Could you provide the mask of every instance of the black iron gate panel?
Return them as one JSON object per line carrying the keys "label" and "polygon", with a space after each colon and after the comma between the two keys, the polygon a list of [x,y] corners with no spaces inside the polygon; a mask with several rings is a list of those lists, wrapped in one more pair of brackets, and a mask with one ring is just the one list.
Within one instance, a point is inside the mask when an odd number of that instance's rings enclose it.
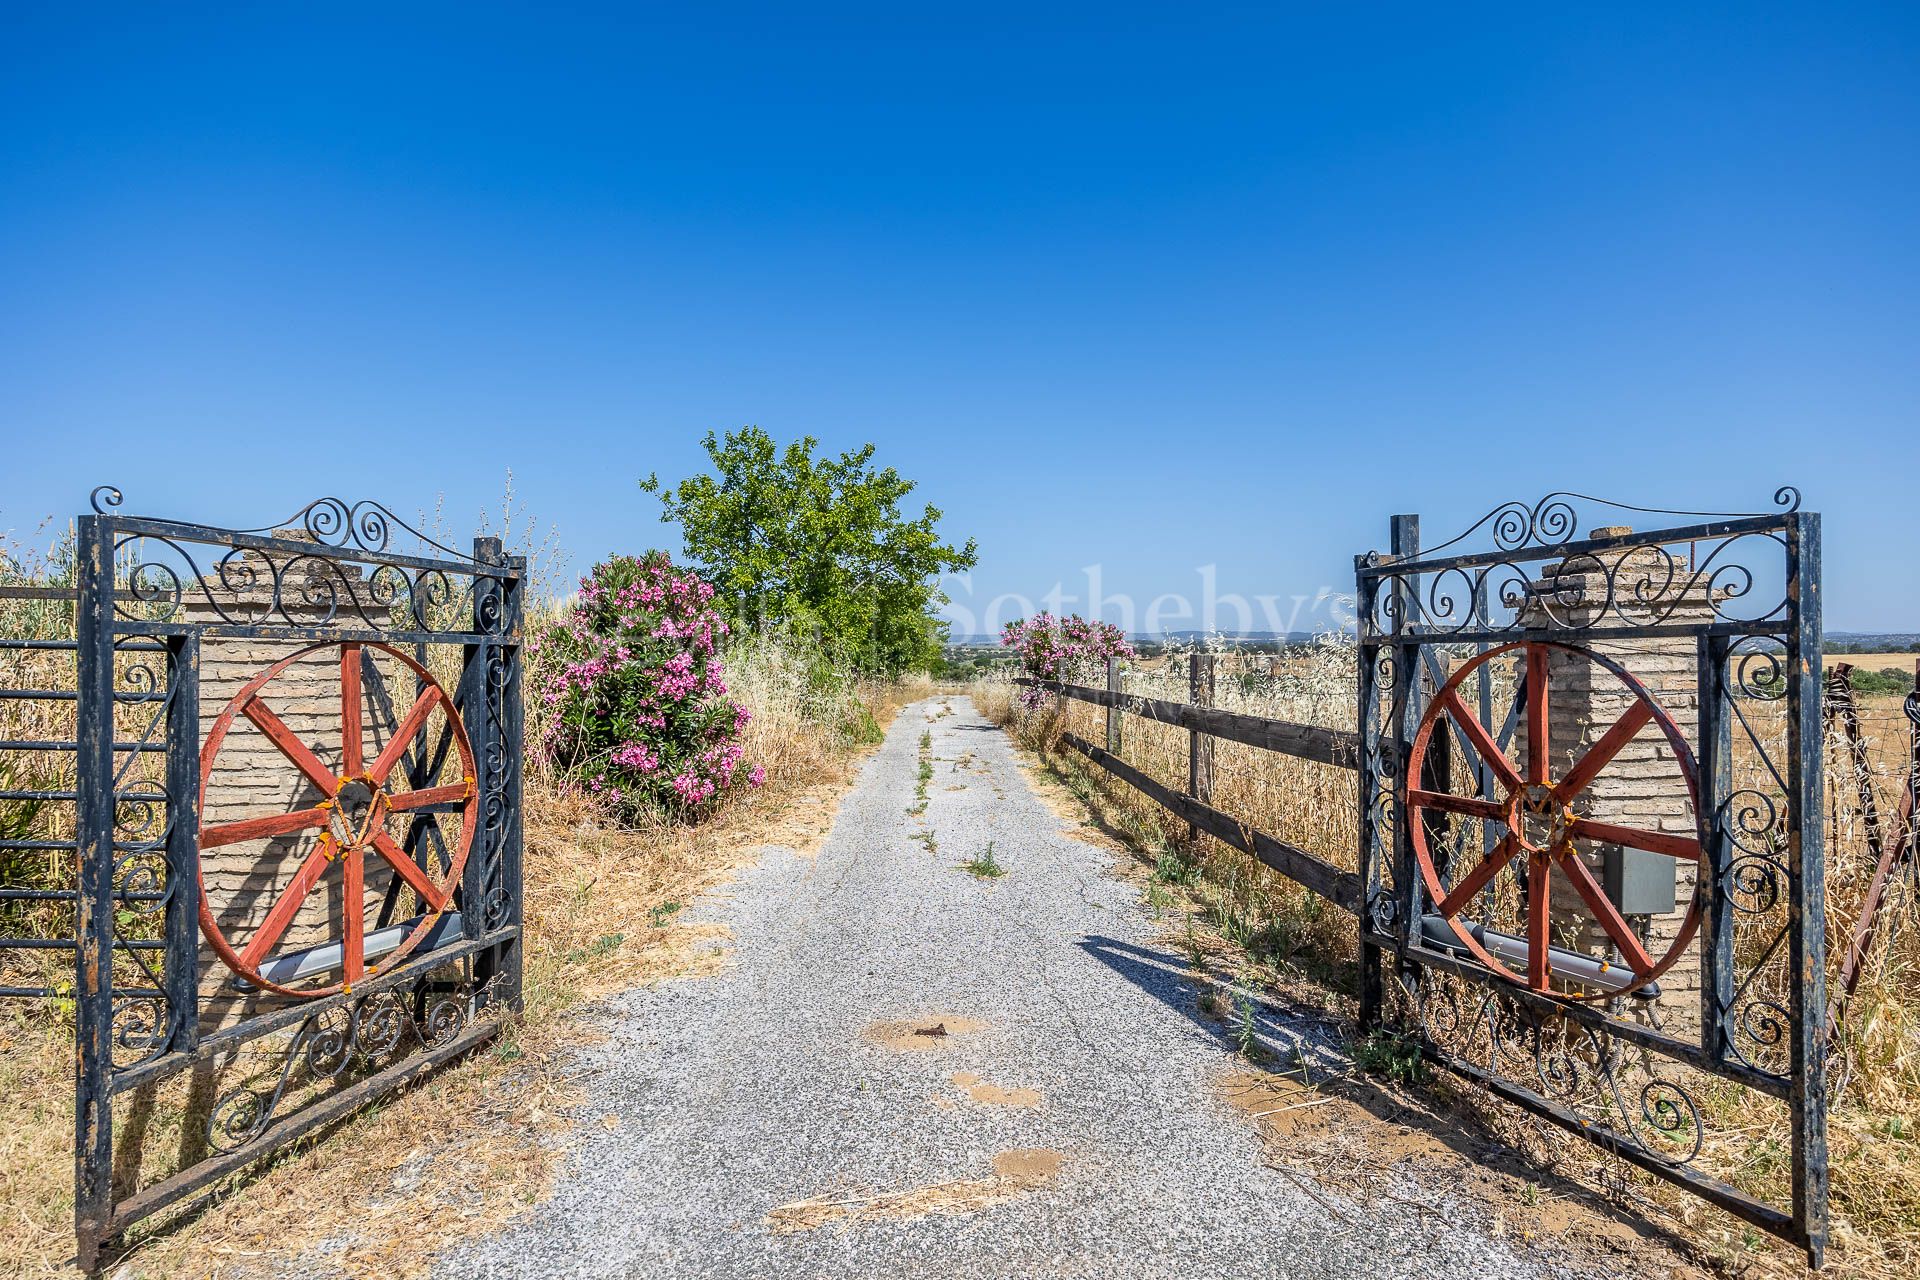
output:
{"label": "black iron gate panel", "polygon": [[[483,1041],[520,999],[521,562],[484,537],[466,555],[432,541],[377,504],[321,499],[275,526],[242,531],[120,514],[120,493],[103,488],[78,526],[75,573],[72,828],[76,1033],[76,1227],[83,1267],[126,1228]],[[189,1134],[169,1160],[144,1158],[144,1125],[116,1124],[118,1102],[176,1089]]]}
{"label": "black iron gate panel", "polygon": [[[1565,493],[1499,507],[1452,541],[1422,550],[1417,517],[1397,518],[1391,553],[1357,557],[1360,674],[1363,1023],[1408,1031],[1440,1063],[1626,1161],[1803,1246],[1817,1266],[1826,1232],[1824,921],[1819,519],[1787,488],[1767,515],[1651,511]],[[1581,525],[1586,509],[1698,521],[1653,532]]]}

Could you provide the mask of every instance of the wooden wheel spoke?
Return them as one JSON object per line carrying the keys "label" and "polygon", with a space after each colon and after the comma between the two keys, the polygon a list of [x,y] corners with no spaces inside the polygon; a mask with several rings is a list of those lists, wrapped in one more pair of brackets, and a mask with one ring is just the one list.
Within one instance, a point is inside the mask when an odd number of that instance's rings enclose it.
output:
{"label": "wooden wheel spoke", "polygon": [[441,701],[443,696],[438,685],[427,688],[419,697],[380,754],[367,771],[376,784],[383,784],[424,725],[428,716]]}
{"label": "wooden wheel spoke", "polygon": [[1460,698],[1455,690],[1448,688],[1439,697],[1446,711],[1460,727],[1481,758],[1508,788],[1517,789],[1524,785],[1519,773],[1486,728]]}
{"label": "wooden wheel spoke", "polygon": [[1644,978],[1652,972],[1654,963],[1636,934],[1596,881],[1583,861],[1577,855],[1563,858],[1560,865],[1575,889],[1637,977]]}
{"label": "wooden wheel spoke", "polygon": [[256,694],[243,707],[244,713],[310,782],[330,797],[339,784],[339,776],[328,769],[271,708]]}
{"label": "wooden wheel spoke", "polygon": [[420,867],[382,830],[372,836],[371,846],[420,897],[426,907],[437,910],[444,905],[446,891],[434,883]]}
{"label": "wooden wheel spoke", "polygon": [[408,811],[432,805],[448,803],[464,800],[470,793],[471,787],[466,782],[422,789],[388,796],[387,807],[393,811]]}
{"label": "wooden wheel spoke", "polygon": [[1529,644],[1526,649],[1527,707],[1526,729],[1527,733],[1527,783],[1544,784],[1547,780],[1550,753],[1549,686],[1547,651],[1545,645]]}
{"label": "wooden wheel spoke", "polygon": [[1409,804],[1415,808],[1426,808],[1503,823],[1507,820],[1505,805],[1477,797],[1464,797],[1445,792],[1427,791],[1415,788],[1409,791]]}
{"label": "wooden wheel spoke", "polygon": [[363,767],[362,685],[361,645],[348,643],[342,645],[341,670],[342,772],[349,776],[359,775]]}
{"label": "wooden wheel spoke", "polygon": [[342,857],[343,887],[341,907],[343,927],[342,954],[345,983],[349,986],[363,977],[365,969],[365,890],[364,886],[365,864],[363,850],[357,848],[346,850]]}
{"label": "wooden wheel spoke", "polygon": [[201,829],[198,844],[203,851],[250,840],[276,837],[328,825],[329,810],[317,807],[287,813],[227,823]]}
{"label": "wooden wheel spoke", "polygon": [[323,838],[300,865],[290,883],[275,900],[239,957],[245,965],[256,970],[282,938],[309,894],[323,875],[332,845],[331,839]]}
{"label": "wooden wheel spoke", "polygon": [[1576,837],[1638,849],[1684,859],[1699,859],[1702,855],[1702,848],[1698,838],[1620,826],[1586,818],[1576,818],[1569,826],[1570,833]]}
{"label": "wooden wheel spoke", "polygon": [[1619,719],[1581,758],[1554,788],[1555,801],[1562,804],[1570,803],[1654,717],[1653,707],[1645,700],[1636,700]]}
{"label": "wooden wheel spoke", "polygon": [[1546,854],[1533,854],[1529,861],[1528,874],[1527,929],[1529,984],[1534,990],[1546,992],[1551,973],[1550,884],[1551,861]]}
{"label": "wooden wheel spoke", "polygon": [[1456,883],[1436,908],[1439,914],[1448,918],[1456,917],[1512,858],[1518,849],[1513,836],[1509,834],[1494,847],[1468,876]]}

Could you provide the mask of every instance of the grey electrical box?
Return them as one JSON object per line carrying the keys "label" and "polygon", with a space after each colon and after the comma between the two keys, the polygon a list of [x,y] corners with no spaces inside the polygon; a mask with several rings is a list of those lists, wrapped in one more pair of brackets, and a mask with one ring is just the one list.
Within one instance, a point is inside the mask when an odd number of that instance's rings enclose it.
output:
{"label": "grey electrical box", "polygon": [[1604,888],[1608,897],[1624,915],[1665,915],[1676,910],[1678,860],[1667,855],[1606,844],[1601,849]]}

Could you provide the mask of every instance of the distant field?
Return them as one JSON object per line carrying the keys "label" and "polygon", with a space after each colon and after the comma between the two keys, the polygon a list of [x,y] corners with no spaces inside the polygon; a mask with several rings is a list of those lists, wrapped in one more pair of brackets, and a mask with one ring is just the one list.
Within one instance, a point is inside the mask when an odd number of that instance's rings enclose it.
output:
{"label": "distant field", "polygon": [[1892,668],[1909,673],[1913,672],[1916,659],[1920,659],[1920,653],[1907,652],[1903,653],[1866,653],[1852,654],[1828,653],[1823,656],[1823,663],[1829,668],[1839,663],[1848,663],[1860,669],[1873,670]]}

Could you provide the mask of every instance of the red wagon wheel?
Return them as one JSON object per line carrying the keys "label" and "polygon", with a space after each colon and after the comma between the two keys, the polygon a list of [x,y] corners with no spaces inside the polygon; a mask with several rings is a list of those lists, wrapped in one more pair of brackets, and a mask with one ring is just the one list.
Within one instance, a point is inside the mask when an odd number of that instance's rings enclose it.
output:
{"label": "red wagon wheel", "polygon": [[[243,715],[267,737],[303,779],[326,796],[316,805],[290,812],[207,825],[203,817],[198,840],[202,851],[247,841],[318,831],[313,846],[242,946],[226,936],[213,915],[202,872],[199,914],[202,930],[212,948],[235,973],[257,987],[290,996],[318,997],[346,990],[374,970],[365,956],[366,860],[370,854],[384,861],[420,900],[422,915],[405,937],[379,960],[390,967],[410,953],[450,906],[477,828],[476,768],[470,742],[445,690],[419,662],[386,644],[339,643],[341,770],[334,772],[279,717],[263,695],[269,684],[295,662],[335,645],[320,643],[292,653],[248,680],[212,725],[201,758],[200,813],[206,814],[208,786],[219,751],[237,715]],[[265,977],[262,970],[308,899],[336,864],[342,884],[341,982],[328,986],[293,988]],[[366,760],[362,710],[362,655],[367,649],[389,656],[411,671],[420,683],[420,693],[376,758]],[[449,842],[449,865],[437,879],[394,840],[386,825],[392,815],[457,803],[459,834]],[[423,735],[437,710],[444,720],[458,758],[459,782],[395,791],[389,785],[408,748]]]}
{"label": "red wagon wheel", "polygon": [[[1700,921],[1699,873],[1685,919],[1666,954],[1656,959],[1602,889],[1578,852],[1576,841],[1615,844],[1701,864],[1705,853],[1698,827],[1698,781],[1694,757],[1680,729],[1640,681],[1620,665],[1590,650],[1550,641],[1527,641],[1498,647],[1464,664],[1442,687],[1422,718],[1409,758],[1407,821],[1420,872],[1435,908],[1465,948],[1496,973],[1539,992],[1551,992],[1554,978],[1549,921],[1551,869],[1557,865],[1618,951],[1633,978],[1623,986],[1571,994],[1584,999],[1603,998],[1647,986],[1675,963],[1690,943]],[[1574,802],[1604,773],[1622,749],[1649,723],[1656,724],[1666,739],[1696,815],[1694,835],[1653,831],[1599,821],[1575,813]],[[1563,774],[1554,778],[1549,743],[1550,711],[1549,650],[1573,653],[1614,674],[1634,697],[1625,711]],[[1458,693],[1461,682],[1491,659],[1518,651],[1525,662],[1524,764],[1516,764]],[[1522,863],[1526,896],[1527,973],[1513,972],[1476,937],[1462,915],[1509,863]],[[1423,790],[1414,785],[1442,718],[1451,718],[1493,775],[1503,796],[1497,800]],[[1428,810],[1485,819],[1504,828],[1505,834],[1473,869],[1446,886],[1430,853],[1422,812]]]}

